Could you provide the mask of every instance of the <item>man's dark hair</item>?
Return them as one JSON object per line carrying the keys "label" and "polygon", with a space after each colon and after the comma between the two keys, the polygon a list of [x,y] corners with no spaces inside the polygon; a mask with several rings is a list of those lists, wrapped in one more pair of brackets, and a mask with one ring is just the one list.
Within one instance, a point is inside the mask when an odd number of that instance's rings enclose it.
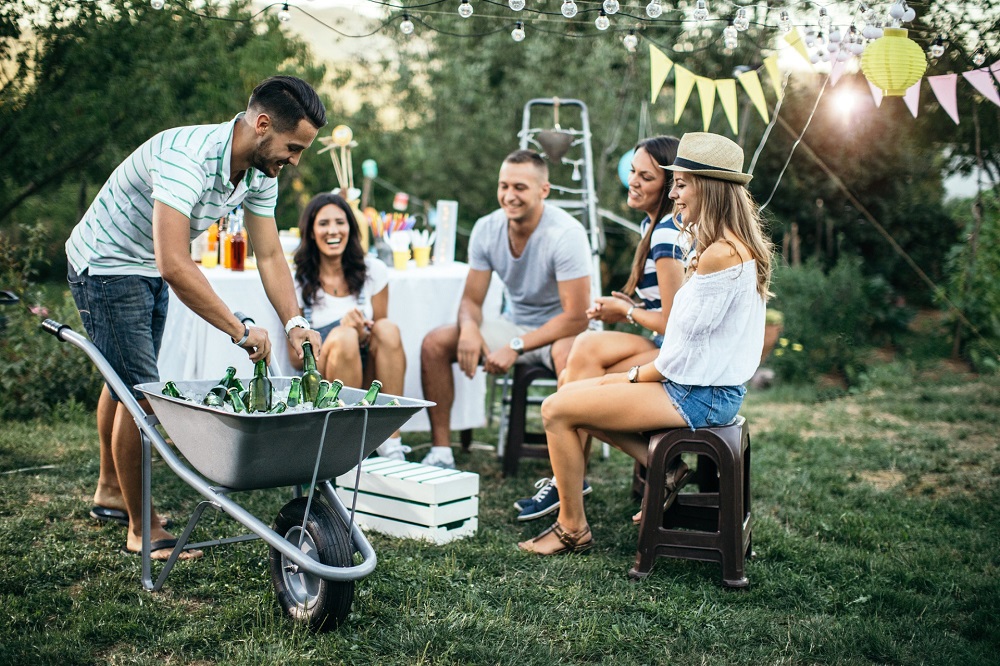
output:
{"label": "man's dark hair", "polygon": [[521,149],[511,152],[504,160],[505,163],[516,164],[533,164],[539,171],[548,176],[548,165],[544,158],[536,151],[528,149]]}
{"label": "man's dark hair", "polygon": [[273,76],[263,81],[253,90],[248,106],[266,113],[270,116],[276,131],[281,133],[293,131],[304,117],[317,129],[323,128],[327,122],[325,107],[314,89],[302,79],[290,76]]}

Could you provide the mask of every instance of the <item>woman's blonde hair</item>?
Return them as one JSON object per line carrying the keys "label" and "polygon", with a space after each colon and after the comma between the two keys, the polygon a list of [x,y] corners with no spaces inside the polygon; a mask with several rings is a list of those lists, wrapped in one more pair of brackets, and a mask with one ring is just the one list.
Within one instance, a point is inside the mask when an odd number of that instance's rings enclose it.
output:
{"label": "woman's blonde hair", "polygon": [[[687,173],[684,178],[694,189],[699,202],[698,217],[692,224],[682,218],[684,230],[692,236],[697,256],[713,243],[721,241],[731,244],[724,235],[727,230],[739,239],[748,249],[756,265],[758,293],[766,300],[773,295],[769,290],[773,246],[770,240],[765,236],[757,205],[744,185],[712,178],[707,178]],[[688,270],[694,270],[698,264],[695,258]]]}

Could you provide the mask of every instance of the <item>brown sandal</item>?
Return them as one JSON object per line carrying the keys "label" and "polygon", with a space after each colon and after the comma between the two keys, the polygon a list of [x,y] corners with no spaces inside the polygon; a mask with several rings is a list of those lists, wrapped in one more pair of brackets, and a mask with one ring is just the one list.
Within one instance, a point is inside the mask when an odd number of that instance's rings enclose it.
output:
{"label": "brown sandal", "polygon": [[[677,466],[669,470],[666,475],[665,486],[666,494],[662,510],[666,513],[675,501],[680,491],[689,481],[694,472],[682,460]],[[638,525],[641,523],[642,512],[640,511],[632,517],[633,524]]]}
{"label": "brown sandal", "polygon": [[[558,521],[530,541],[518,543],[519,549],[541,555],[554,555],[566,553],[580,553],[589,550],[593,545],[593,539],[589,525],[578,532],[574,533],[567,532]],[[549,553],[540,553],[533,546],[550,533],[554,533],[564,547]]]}

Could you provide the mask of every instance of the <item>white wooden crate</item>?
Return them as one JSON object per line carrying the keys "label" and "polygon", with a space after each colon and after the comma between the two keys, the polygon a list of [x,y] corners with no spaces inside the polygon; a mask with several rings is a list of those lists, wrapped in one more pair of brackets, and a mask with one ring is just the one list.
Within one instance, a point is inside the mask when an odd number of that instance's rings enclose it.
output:
{"label": "white wooden crate", "polygon": [[[415,463],[372,457],[362,462],[355,518],[359,526],[392,536],[423,539],[440,544],[475,534],[478,526],[479,474],[455,470],[447,470]],[[353,499],[357,467],[335,479],[336,492],[349,510]]]}

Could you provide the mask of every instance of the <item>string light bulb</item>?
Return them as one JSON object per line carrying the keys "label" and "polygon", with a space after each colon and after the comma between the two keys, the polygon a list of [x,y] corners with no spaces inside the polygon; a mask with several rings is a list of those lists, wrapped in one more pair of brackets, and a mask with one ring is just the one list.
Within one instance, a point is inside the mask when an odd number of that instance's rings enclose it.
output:
{"label": "string light bulb", "polygon": [[978,67],[982,66],[985,62],[986,56],[981,47],[974,52],[972,59],[975,66]]}
{"label": "string light bulb", "polygon": [[628,52],[635,52],[638,44],[638,39],[636,35],[634,29],[630,29],[627,35],[623,37],[623,44]]}
{"label": "string light bulb", "polygon": [[787,11],[781,11],[779,18],[779,27],[782,32],[786,34],[790,32],[792,28],[790,16]]}
{"label": "string light bulb", "polygon": [[830,33],[829,32],[828,42],[832,44],[839,44],[842,40],[842,34],[838,28],[834,27]]}
{"label": "string light bulb", "polygon": [[645,10],[647,15],[651,18],[655,19],[662,15],[662,7],[661,0],[651,0],[646,6]]}
{"label": "string light bulb", "polygon": [[746,9],[741,7],[742,8],[737,9],[735,17],[733,21],[733,26],[739,31],[744,31],[748,29],[750,23]]}
{"label": "string light bulb", "polygon": [[892,5],[889,10],[889,16],[896,20],[901,20],[906,10],[906,8],[902,0],[899,0]]}
{"label": "string light bulb", "polygon": [[278,14],[279,21],[286,23],[291,20],[291,15],[289,11],[289,7],[287,3],[284,3],[282,8]]}
{"label": "string light bulb", "polygon": [[578,12],[578,8],[574,0],[565,0],[561,7],[561,11],[562,15],[566,18],[572,18],[576,16]]}
{"label": "string light bulb", "polygon": [[524,24],[520,21],[517,21],[514,28],[511,33],[512,39],[516,42],[522,42],[525,38]]}
{"label": "string light bulb", "polygon": [[816,32],[810,30],[806,32],[804,39],[806,45],[810,47],[814,46],[816,43]]}
{"label": "string light bulb", "polygon": [[606,14],[611,15],[617,13],[620,9],[620,4],[619,0],[604,0],[602,6]]}
{"label": "string light bulb", "polygon": [[944,54],[945,50],[942,37],[939,35],[932,43],[929,49],[929,54],[932,58],[937,59],[941,58]]}
{"label": "string light bulb", "polygon": [[508,5],[511,10],[516,11],[522,11],[526,5],[525,0],[508,0]]}
{"label": "string light bulb", "polygon": [[602,8],[598,17],[595,21],[595,25],[598,30],[607,30],[610,25],[610,21],[605,12],[603,8]]}
{"label": "string light bulb", "polygon": [[164,8],[165,4],[164,0],[150,0],[151,7],[155,10],[161,10]]}
{"label": "string light bulb", "polygon": [[831,18],[828,12],[824,6],[819,9],[818,21],[817,21],[821,29],[828,30],[831,24]]}
{"label": "string light bulb", "polygon": [[414,25],[410,18],[408,14],[404,13],[403,15],[403,19],[401,22],[399,27],[401,32],[406,35],[411,35],[414,31]]}
{"label": "string light bulb", "polygon": [[474,12],[474,9],[469,1],[470,0],[461,0],[458,10],[458,14],[463,18],[468,18],[472,16]]}
{"label": "string light bulb", "polygon": [[704,21],[709,17],[709,13],[706,0],[697,0],[692,16],[695,20],[700,22]]}
{"label": "string light bulb", "polygon": [[916,15],[915,10],[904,2],[905,9],[901,19],[904,22],[912,22],[915,18]]}

